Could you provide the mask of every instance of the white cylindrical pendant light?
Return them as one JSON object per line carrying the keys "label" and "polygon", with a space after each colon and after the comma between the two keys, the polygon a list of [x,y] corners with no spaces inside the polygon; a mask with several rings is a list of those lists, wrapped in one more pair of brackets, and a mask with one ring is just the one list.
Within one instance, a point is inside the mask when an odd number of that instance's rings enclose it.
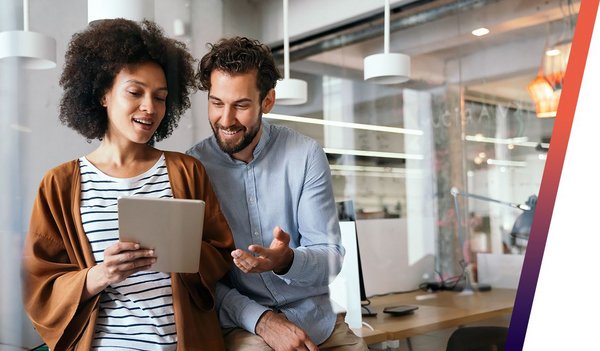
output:
{"label": "white cylindrical pendant light", "polygon": [[284,49],[284,78],[277,83],[276,88],[276,103],[282,105],[297,105],[306,103],[307,99],[307,82],[299,79],[290,79],[289,60],[289,46],[288,23],[288,0],[283,0],[283,15]]}
{"label": "white cylindrical pendant light", "polygon": [[154,0],[88,0],[88,23],[99,20],[119,18],[123,18],[139,22],[145,19],[152,20],[154,19]]}
{"label": "white cylindrical pendant light", "polygon": [[307,99],[307,82],[299,79],[287,78],[279,81],[276,86],[276,103],[283,105],[295,105],[302,104],[306,103]]}
{"label": "white cylindrical pendant light", "polygon": [[394,84],[406,82],[410,79],[410,57],[404,54],[396,53],[382,53],[368,56],[364,60],[364,79],[379,84]]}
{"label": "white cylindrical pendant light", "polygon": [[16,59],[21,66],[28,69],[50,69],[56,67],[56,43],[55,39],[36,32],[24,31],[8,31],[4,32],[0,32],[0,59],[5,59],[12,58]]}
{"label": "white cylindrical pendant light", "polygon": [[385,0],[384,19],[384,53],[367,56],[364,60],[364,79],[379,84],[396,84],[405,82],[410,79],[410,56],[398,53],[389,53],[390,38],[390,4],[389,0]]}
{"label": "white cylindrical pendant light", "polygon": [[10,31],[0,32],[0,59],[13,59],[17,60],[18,64],[27,69],[50,69],[56,67],[56,43],[55,39],[40,33],[29,31],[29,0],[23,0],[24,31]]}

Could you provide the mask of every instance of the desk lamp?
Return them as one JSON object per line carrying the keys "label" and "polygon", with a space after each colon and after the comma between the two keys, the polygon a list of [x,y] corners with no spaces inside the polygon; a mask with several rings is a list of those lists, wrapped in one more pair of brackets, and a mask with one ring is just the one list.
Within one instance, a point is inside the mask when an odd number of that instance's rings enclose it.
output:
{"label": "desk lamp", "polygon": [[519,254],[523,252],[527,245],[528,240],[531,228],[533,222],[533,218],[537,201],[537,195],[531,195],[526,202],[526,205],[530,207],[519,215],[516,220],[514,224],[510,233],[511,242],[511,246],[515,247],[519,250]]}
{"label": "desk lamp", "polygon": [[[538,197],[534,195],[530,196],[526,204],[518,204],[499,200],[475,194],[460,191],[455,187],[451,187],[451,194],[454,198],[455,212],[457,216],[458,234],[461,250],[463,257],[461,261],[461,265],[465,281],[464,288],[461,290],[466,293],[473,293],[473,285],[470,278],[470,263],[465,256],[463,248],[466,241],[465,234],[462,225],[462,218],[460,214],[460,207],[458,203],[458,195],[496,203],[526,211],[518,217],[511,232],[511,237],[517,238],[517,234],[521,237],[528,238],[531,226],[535,204]],[[491,286],[483,284],[478,284],[476,288],[479,290],[489,290]]]}

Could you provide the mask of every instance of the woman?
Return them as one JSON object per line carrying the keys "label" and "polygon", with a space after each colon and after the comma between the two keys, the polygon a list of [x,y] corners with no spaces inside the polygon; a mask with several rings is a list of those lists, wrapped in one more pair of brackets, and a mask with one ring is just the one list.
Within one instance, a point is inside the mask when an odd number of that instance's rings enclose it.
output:
{"label": "woman", "polygon": [[[102,21],[73,36],[68,49],[60,83],[64,90],[60,108],[60,120],[87,138],[101,140],[99,147],[88,155],[56,167],[47,173],[41,183],[34,206],[24,254],[24,301],[26,310],[36,329],[52,350],[124,349],[139,350],[223,350],[220,328],[214,308],[214,284],[228,271],[233,243],[230,230],[222,214],[203,167],[197,160],[182,154],[157,150],[152,145],[170,135],[182,114],[189,106],[189,95],[195,86],[193,60],[183,44],[165,37],[156,25],[145,20],[142,24],[122,19]],[[151,271],[156,258],[153,251],[143,249],[136,243],[118,241],[117,197],[142,196],[203,199],[206,207],[199,274],[169,274]]]}

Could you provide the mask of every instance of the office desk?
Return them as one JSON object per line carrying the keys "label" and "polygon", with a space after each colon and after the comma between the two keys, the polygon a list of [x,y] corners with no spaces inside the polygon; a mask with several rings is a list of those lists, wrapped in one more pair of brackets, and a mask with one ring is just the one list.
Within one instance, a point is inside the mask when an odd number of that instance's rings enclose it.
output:
{"label": "office desk", "polygon": [[[363,321],[372,326],[374,330],[364,327],[360,329],[354,329],[355,333],[364,338],[368,345],[388,340],[399,340],[441,329],[450,328],[512,313],[516,291],[511,289],[493,289],[486,292],[475,292],[470,295],[455,292],[445,291],[430,294],[422,291],[403,294],[396,294],[377,297],[372,298],[370,308],[378,313],[376,317],[363,317]],[[419,307],[413,314],[401,316],[393,316],[383,312],[383,308],[395,305],[415,305]]]}

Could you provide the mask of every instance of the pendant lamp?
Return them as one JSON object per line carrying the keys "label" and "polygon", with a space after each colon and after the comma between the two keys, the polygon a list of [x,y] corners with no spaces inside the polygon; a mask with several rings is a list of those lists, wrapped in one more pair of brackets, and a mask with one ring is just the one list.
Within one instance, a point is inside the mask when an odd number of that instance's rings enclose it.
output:
{"label": "pendant lamp", "polygon": [[276,88],[276,103],[282,105],[297,105],[306,103],[307,99],[307,82],[303,80],[290,78],[289,63],[289,46],[288,23],[288,0],[283,0],[283,20],[284,42],[284,78],[277,83]]}
{"label": "pendant lamp", "polygon": [[379,84],[396,84],[405,82],[410,79],[410,56],[399,53],[389,53],[390,39],[390,0],[385,0],[384,23],[384,53],[367,56],[364,60],[364,80],[370,81]]}
{"label": "pendant lamp", "polygon": [[56,67],[56,42],[54,38],[35,32],[29,31],[29,0],[23,0],[23,31],[8,31],[0,32],[0,60],[5,59],[16,59],[21,66],[27,69],[50,69]]}
{"label": "pendant lamp", "polygon": [[98,20],[121,18],[123,18],[139,22],[145,19],[152,20],[154,19],[154,0],[88,0],[88,24]]}
{"label": "pendant lamp", "polygon": [[559,102],[562,90],[563,81],[571,48],[571,40],[563,40],[553,46],[545,49],[545,53],[536,78],[529,83],[528,87],[528,91],[535,104],[537,118],[547,118],[556,117]]}

